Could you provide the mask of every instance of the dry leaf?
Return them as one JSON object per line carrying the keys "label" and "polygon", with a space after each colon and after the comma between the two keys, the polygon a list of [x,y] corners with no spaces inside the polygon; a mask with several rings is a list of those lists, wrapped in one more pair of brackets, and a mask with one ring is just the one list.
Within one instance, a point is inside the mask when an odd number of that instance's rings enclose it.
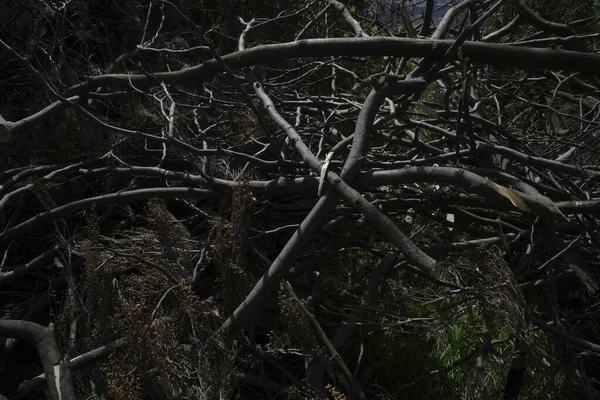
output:
{"label": "dry leaf", "polygon": [[511,189],[495,183],[491,182],[495,190],[504,197],[508,199],[515,207],[523,211],[530,212],[530,210],[525,203],[518,194]]}
{"label": "dry leaf", "polygon": [[330,151],[327,155],[325,160],[321,168],[319,183],[318,190],[318,196],[320,197],[321,195],[323,186],[328,168],[334,153]]}

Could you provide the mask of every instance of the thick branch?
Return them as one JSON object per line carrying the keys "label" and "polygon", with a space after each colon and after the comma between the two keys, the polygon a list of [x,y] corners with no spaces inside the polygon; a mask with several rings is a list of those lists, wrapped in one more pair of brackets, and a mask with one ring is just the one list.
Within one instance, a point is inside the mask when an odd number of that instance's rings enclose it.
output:
{"label": "thick branch", "polygon": [[[367,56],[374,57],[389,56],[442,58],[455,41],[450,40],[433,40],[386,37],[374,38],[341,38],[300,40],[295,42],[258,46],[244,51],[227,54],[221,58],[231,68],[241,68],[259,64],[264,64],[266,60],[273,63],[294,59],[339,56]],[[468,57],[473,63],[490,64],[511,68],[551,70],[562,70],[600,75],[600,55],[544,48],[534,48],[466,41],[461,47],[463,57]],[[162,72],[151,75],[110,74],[93,77],[85,82],[74,86],[68,91],[68,95],[83,94],[102,86],[116,86],[127,87],[132,85],[138,88],[156,86],[161,82],[174,83],[188,83],[199,79],[205,80],[221,72],[220,64],[214,59],[197,66],[185,68],[174,72]]]}
{"label": "thick branch", "polygon": [[[113,342],[90,351],[73,358],[69,364],[71,370],[76,370],[94,361],[96,361],[105,357],[114,351],[126,345],[127,341],[124,337]],[[42,374],[26,381],[19,385],[19,391],[22,393],[26,393],[30,392],[37,387],[41,385],[46,381],[46,374]]]}
{"label": "thick branch", "polygon": [[21,338],[36,348],[46,375],[48,377],[47,382],[50,398],[54,400],[75,400],[76,398],[69,366],[61,364],[61,353],[55,340],[52,330],[37,324],[25,321],[13,320],[0,320],[0,336]]}

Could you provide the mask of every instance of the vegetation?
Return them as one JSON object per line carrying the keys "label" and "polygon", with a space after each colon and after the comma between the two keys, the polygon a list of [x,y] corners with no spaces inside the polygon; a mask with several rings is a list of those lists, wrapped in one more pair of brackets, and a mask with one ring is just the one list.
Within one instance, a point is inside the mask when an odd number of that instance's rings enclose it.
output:
{"label": "vegetation", "polygon": [[487,0],[351,1],[334,0],[268,1],[204,0],[0,1],[0,398],[103,399],[593,399],[599,390],[600,177],[600,70],[598,1],[586,0],[578,8],[564,1]]}

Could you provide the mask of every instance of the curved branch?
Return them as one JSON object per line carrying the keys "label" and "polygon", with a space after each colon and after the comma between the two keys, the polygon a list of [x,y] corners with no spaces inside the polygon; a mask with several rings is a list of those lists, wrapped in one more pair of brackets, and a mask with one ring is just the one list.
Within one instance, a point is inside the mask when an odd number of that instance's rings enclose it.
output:
{"label": "curved branch", "polygon": [[21,338],[26,341],[34,347],[35,347],[41,360],[47,380],[46,380],[51,399],[56,400],[76,400],[74,385],[72,381],[70,369],[68,365],[61,363],[61,353],[55,340],[52,330],[37,324],[31,322],[15,320],[0,320],[0,336]]}
{"label": "curved branch", "polygon": [[565,36],[570,36],[578,34],[573,28],[567,25],[546,20],[534,12],[527,4],[524,0],[512,0],[512,3],[520,15],[537,28],[543,31]]}
{"label": "curved branch", "polygon": [[[71,359],[69,365],[72,370],[78,369],[94,361],[104,358],[114,351],[123,347],[127,344],[127,338],[122,338],[115,341],[75,357]],[[48,381],[46,378],[47,374],[42,374],[24,382],[19,385],[19,392],[24,394],[30,392],[39,386]]]}
{"label": "curved branch", "polygon": [[[266,59],[273,63],[294,59],[339,56],[367,56],[372,57],[389,56],[442,58],[455,41],[451,40],[412,39],[391,37],[376,37],[374,38],[339,38],[302,40],[294,42],[259,46],[246,50],[225,55],[221,59],[231,68],[241,68],[264,63]],[[469,58],[473,63],[490,64],[512,68],[551,70],[562,70],[585,73],[593,75],[600,75],[600,55],[587,53],[543,48],[518,47],[507,45],[466,41],[461,47],[463,56]],[[197,66],[185,68],[174,72],[162,72],[151,75],[110,74],[93,77],[83,83],[75,85],[68,90],[67,95],[85,94],[101,86],[114,86],[127,87],[131,85],[140,88],[155,86],[161,82],[176,83],[187,83],[198,80],[205,80],[221,72],[220,64],[214,59]]]}
{"label": "curved branch", "polygon": [[545,322],[541,319],[531,315],[531,320],[535,326],[539,327],[540,329],[560,338],[571,344],[590,351],[595,353],[600,354],[600,345],[580,338],[572,335],[560,329],[555,326]]}
{"label": "curved branch", "polygon": [[0,243],[8,241],[20,235],[31,231],[38,226],[50,223],[55,220],[86,209],[95,204],[100,205],[123,204],[155,198],[169,199],[178,198],[217,199],[222,197],[221,193],[215,190],[190,188],[184,187],[173,187],[171,188],[155,188],[143,189],[121,192],[102,195],[72,202],[55,208],[39,214],[32,218],[12,228],[0,233]]}
{"label": "curved branch", "polygon": [[[353,186],[357,188],[365,188],[397,184],[406,184],[418,182],[445,184],[461,187],[468,192],[475,193],[501,209],[512,209],[510,202],[499,193],[493,182],[474,173],[460,168],[446,167],[409,167],[404,169],[364,172],[359,174]],[[102,195],[69,203],[37,215],[12,228],[0,233],[0,241],[8,241],[37,227],[86,209],[92,205],[123,204],[155,198],[171,199],[176,198],[221,199],[221,192],[216,190],[179,187],[151,188]],[[563,213],[600,213],[600,199],[593,199],[585,201],[566,201],[554,203],[547,197],[540,194],[527,193],[513,190],[535,215],[551,219],[561,216],[553,210],[552,204]],[[310,191],[315,193],[318,186],[318,179],[313,177],[291,179],[279,178],[269,181],[251,181],[246,184],[254,190],[271,194],[286,194]],[[356,196],[357,192],[349,186],[336,173],[328,172],[327,177],[352,205],[365,212],[372,206],[369,202],[359,200]],[[198,176],[156,169],[155,173],[168,177],[178,178],[184,181],[199,182]],[[215,182],[224,187],[234,187],[239,184],[220,179]],[[150,173],[154,168],[139,167],[142,172]],[[359,157],[353,161],[357,163],[363,158]],[[128,169],[123,169],[123,173],[129,173]],[[1,281],[4,274],[0,274]]]}
{"label": "curved branch", "polygon": [[36,112],[33,114],[18,121],[13,122],[4,120],[5,121],[0,120],[0,127],[4,121],[4,126],[12,135],[29,129],[33,126],[44,121],[60,111],[68,108],[79,101],[79,96],[73,96],[66,99],[67,102],[60,100],[53,103]]}

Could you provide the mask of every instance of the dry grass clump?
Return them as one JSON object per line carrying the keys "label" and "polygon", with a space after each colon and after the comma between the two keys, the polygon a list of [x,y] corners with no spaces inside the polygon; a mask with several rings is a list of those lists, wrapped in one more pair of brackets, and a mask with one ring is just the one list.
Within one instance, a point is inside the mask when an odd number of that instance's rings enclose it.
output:
{"label": "dry grass clump", "polygon": [[314,395],[309,398],[306,398],[306,400],[348,400],[347,396],[340,391],[337,387],[331,384],[327,384],[324,389],[327,391],[327,395],[317,394]]}
{"label": "dry grass clump", "polygon": [[484,249],[484,255],[477,264],[481,272],[481,279],[477,287],[482,297],[482,301],[484,312],[484,317],[491,330],[498,331],[504,329],[513,332],[522,329],[526,326],[525,316],[524,312],[526,304],[525,297],[519,288],[515,277],[508,264],[503,258],[501,250],[496,246],[490,246]]}
{"label": "dry grass clump", "polygon": [[241,185],[232,190],[230,221],[221,223],[218,227],[213,249],[215,261],[221,266],[221,275],[224,313],[229,314],[243,301],[252,288],[254,280],[245,267],[246,261],[245,253],[247,226],[247,217],[246,213],[250,196],[250,192],[247,185]]}
{"label": "dry grass clump", "polygon": [[253,137],[261,131],[261,127],[259,122],[257,118],[254,114],[250,109],[244,109],[240,114],[234,117],[231,125],[233,135],[243,139],[248,139]]}
{"label": "dry grass clump", "polygon": [[297,346],[302,349],[306,350],[310,350],[314,348],[316,344],[316,340],[310,324],[306,316],[297,303],[292,297],[282,293],[280,293],[278,299],[278,304],[281,311],[281,314],[287,326],[288,335],[291,340],[292,344]]}
{"label": "dry grass clump", "polygon": [[471,287],[476,295],[478,307],[478,316],[482,321],[482,329],[490,333],[503,331],[511,333],[526,326],[524,311],[526,305],[524,296],[517,284],[516,279],[508,264],[504,258],[501,249],[494,245],[484,245],[470,251],[467,255],[447,260],[443,278],[456,283],[464,287]]}
{"label": "dry grass clump", "polygon": [[189,250],[191,237],[189,232],[183,224],[177,221],[173,215],[168,211],[164,203],[159,200],[150,200],[145,207],[149,226],[156,234],[162,251],[165,257],[170,261],[174,262],[181,267],[189,270],[191,267],[190,263],[191,259]]}
{"label": "dry grass clump", "polygon": [[[171,238],[172,226],[162,203],[152,203],[147,206],[149,227],[116,232],[113,237],[102,236],[92,213],[87,220],[87,238],[77,243],[73,251],[85,257],[85,268],[78,295],[83,301],[80,336],[86,339],[78,344],[82,353],[123,337],[127,338],[128,344],[104,364],[100,370],[90,370],[86,372],[99,391],[114,399],[175,399],[184,398],[213,399],[234,387],[222,377],[232,375],[231,352],[221,344],[215,332],[222,322],[216,308],[217,302],[202,301],[191,291],[188,280],[190,275],[182,266],[181,260],[190,257],[188,249],[201,245],[188,239]],[[61,312],[66,315],[70,312],[66,309]]]}
{"label": "dry grass clump", "polygon": [[101,370],[106,378],[106,385],[108,394],[110,398],[115,400],[140,399],[143,393],[141,380],[137,371],[130,368],[131,361],[118,354],[113,353],[109,355],[108,361],[102,364]]}
{"label": "dry grass clump", "polygon": [[331,398],[334,400],[346,400],[347,398],[344,394],[335,387],[330,384],[328,384],[327,386],[326,384],[326,389],[329,393]]}

